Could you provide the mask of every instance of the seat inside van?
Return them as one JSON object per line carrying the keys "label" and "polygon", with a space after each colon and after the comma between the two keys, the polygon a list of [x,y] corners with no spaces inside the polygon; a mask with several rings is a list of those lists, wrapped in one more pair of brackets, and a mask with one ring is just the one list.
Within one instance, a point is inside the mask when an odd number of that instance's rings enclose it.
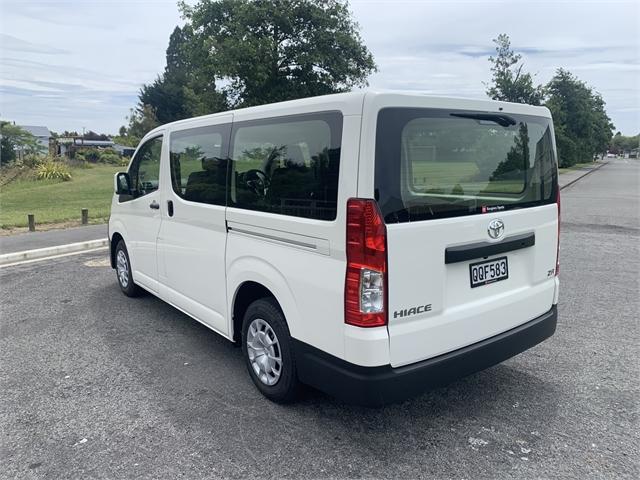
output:
{"label": "seat inside van", "polygon": [[314,197],[314,189],[300,188],[302,186],[307,186],[315,184],[312,170],[306,165],[302,149],[299,144],[287,145],[283,153],[284,158],[280,160],[281,164],[272,171],[269,192],[269,197],[271,205],[275,207],[285,207],[287,200],[310,199]]}
{"label": "seat inside van", "polygon": [[225,189],[226,163],[224,159],[203,157],[201,160],[202,166],[202,171],[193,172],[189,174],[185,190],[184,198],[189,201],[213,204],[225,204]]}

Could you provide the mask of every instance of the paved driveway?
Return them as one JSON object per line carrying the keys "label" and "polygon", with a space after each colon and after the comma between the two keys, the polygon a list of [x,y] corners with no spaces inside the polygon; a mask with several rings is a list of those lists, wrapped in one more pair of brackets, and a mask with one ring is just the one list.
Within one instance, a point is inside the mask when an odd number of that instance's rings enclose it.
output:
{"label": "paved driveway", "polygon": [[121,296],[104,254],[88,254],[0,269],[0,478],[23,478],[178,478],[246,477],[259,478],[518,478],[549,477],[588,478],[638,478],[638,400],[640,234],[638,181],[640,163],[615,161],[563,191],[563,210],[560,319],[557,334],[548,341],[503,364],[400,404],[376,410],[349,406],[312,390],[297,405],[279,406],[266,401],[252,386],[237,348],[151,295],[134,300]]}

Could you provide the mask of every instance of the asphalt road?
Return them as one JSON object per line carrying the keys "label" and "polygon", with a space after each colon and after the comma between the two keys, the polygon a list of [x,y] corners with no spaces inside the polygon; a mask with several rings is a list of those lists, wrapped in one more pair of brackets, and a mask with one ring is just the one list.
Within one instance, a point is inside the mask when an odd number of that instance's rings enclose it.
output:
{"label": "asphalt road", "polygon": [[8,236],[0,236],[0,254],[19,252],[32,249],[42,248],[106,238],[108,237],[108,228],[106,224],[99,224],[97,225],[90,225],[57,230],[41,231],[31,232]]}
{"label": "asphalt road", "polygon": [[121,295],[104,255],[88,254],[0,269],[0,478],[212,478],[216,477],[291,478],[560,478],[639,478],[639,446],[640,242],[640,162],[615,161],[563,190],[560,318],[557,334],[546,342],[498,366],[397,405],[374,410],[346,405],[312,390],[296,405],[279,406],[266,401],[251,384],[238,349],[151,295],[133,301]]}

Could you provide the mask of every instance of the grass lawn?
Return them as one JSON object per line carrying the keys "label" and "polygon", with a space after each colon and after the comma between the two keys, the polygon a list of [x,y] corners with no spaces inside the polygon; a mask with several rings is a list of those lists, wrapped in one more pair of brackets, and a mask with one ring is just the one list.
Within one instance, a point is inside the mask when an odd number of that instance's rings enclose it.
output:
{"label": "grass lawn", "polygon": [[568,172],[579,169],[585,167],[594,165],[594,162],[586,162],[584,163],[579,163],[567,168],[559,168],[559,172],[560,174]]}
{"label": "grass lawn", "polygon": [[113,175],[118,171],[122,171],[124,167],[98,164],[88,168],[71,168],[72,180],[66,182],[46,180],[40,181],[22,179],[13,181],[4,186],[0,187],[0,228],[19,227],[28,225],[27,215],[31,213],[35,215],[36,224],[55,223],[81,219],[81,208],[88,208],[90,222],[94,223],[108,219],[113,191]]}
{"label": "grass lawn", "polygon": [[469,179],[478,174],[478,169],[476,164],[472,162],[440,162],[431,161],[427,162],[414,162],[412,165],[413,181],[413,185],[417,187],[425,187],[429,185],[446,185],[455,184]]}
{"label": "grass lawn", "polygon": [[[113,190],[113,174],[125,168],[117,166],[97,164],[89,168],[72,168],[72,181],[64,182],[47,180],[43,181],[20,179],[0,187],[0,228],[23,227],[28,225],[27,214],[34,213],[36,224],[68,222],[81,219],[81,208],[88,208],[90,223],[104,222],[108,218]],[[475,164],[466,163],[448,164],[444,165],[436,162],[426,162],[422,164],[414,164],[413,169],[414,183],[416,187],[427,187],[431,184],[450,185],[463,182],[477,173]],[[560,169],[561,173],[592,165],[593,162],[579,163],[567,169]],[[511,191],[514,186],[506,185],[505,191]]]}
{"label": "grass lawn", "polygon": [[524,187],[523,181],[511,180],[474,181],[474,177],[480,172],[475,162],[435,162],[431,161],[420,163],[416,162],[412,163],[413,185],[417,189],[429,191],[433,189],[440,189],[447,193],[452,189],[459,187],[465,192],[473,192],[482,191],[486,193],[521,193]]}

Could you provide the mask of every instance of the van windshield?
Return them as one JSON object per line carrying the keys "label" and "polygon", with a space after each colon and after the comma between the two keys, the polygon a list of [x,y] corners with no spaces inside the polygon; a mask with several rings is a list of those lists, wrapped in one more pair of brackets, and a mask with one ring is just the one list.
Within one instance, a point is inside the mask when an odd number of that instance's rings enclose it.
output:
{"label": "van windshield", "polygon": [[550,119],[536,116],[454,110],[403,108],[389,108],[379,111],[376,137],[375,196],[387,223],[406,222],[491,212],[555,203],[557,183],[557,167]]}

